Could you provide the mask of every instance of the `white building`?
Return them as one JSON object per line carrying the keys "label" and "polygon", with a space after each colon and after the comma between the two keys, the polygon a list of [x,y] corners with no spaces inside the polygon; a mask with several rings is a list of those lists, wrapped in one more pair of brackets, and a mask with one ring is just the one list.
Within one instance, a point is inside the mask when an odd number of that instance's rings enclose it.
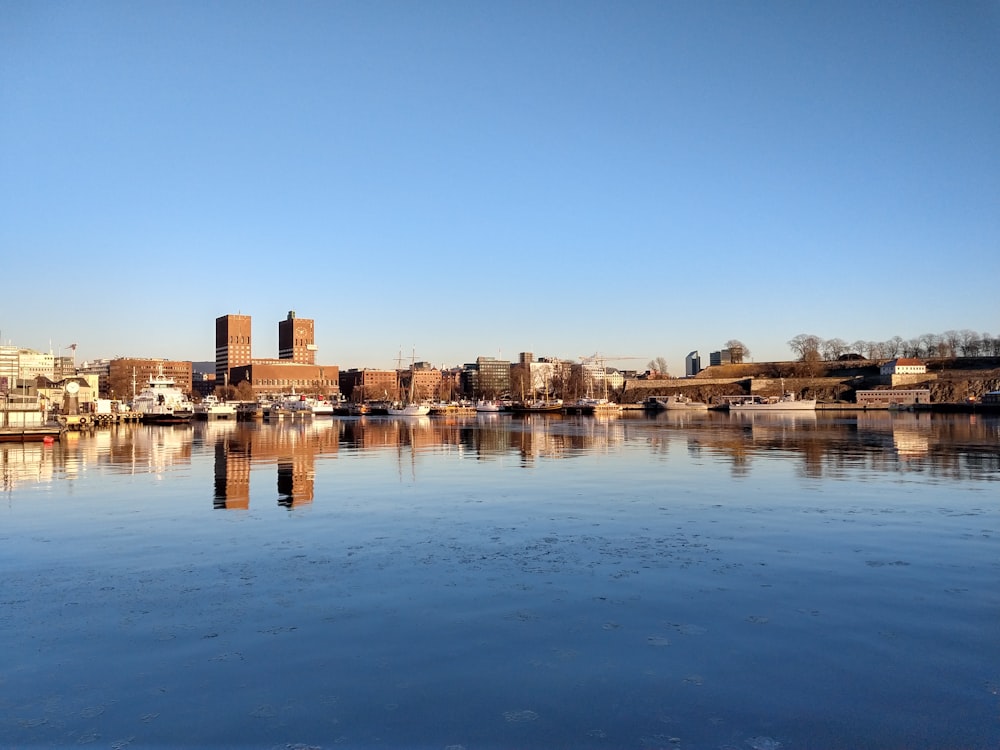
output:
{"label": "white building", "polygon": [[880,374],[884,376],[924,374],[927,372],[925,363],[915,358],[898,358],[889,361],[883,364],[880,369]]}

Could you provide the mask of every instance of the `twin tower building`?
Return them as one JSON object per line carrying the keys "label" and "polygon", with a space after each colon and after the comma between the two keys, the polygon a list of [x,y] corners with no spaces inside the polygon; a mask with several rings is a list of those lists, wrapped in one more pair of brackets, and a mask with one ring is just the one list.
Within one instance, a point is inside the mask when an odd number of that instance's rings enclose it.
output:
{"label": "twin tower building", "polygon": [[217,385],[238,385],[246,380],[256,392],[288,392],[294,389],[333,394],[338,392],[339,367],[316,365],[316,352],[314,320],[297,317],[294,311],[289,311],[286,319],[278,322],[278,359],[252,358],[252,324],[250,315],[224,315],[216,319],[216,344],[215,357]]}

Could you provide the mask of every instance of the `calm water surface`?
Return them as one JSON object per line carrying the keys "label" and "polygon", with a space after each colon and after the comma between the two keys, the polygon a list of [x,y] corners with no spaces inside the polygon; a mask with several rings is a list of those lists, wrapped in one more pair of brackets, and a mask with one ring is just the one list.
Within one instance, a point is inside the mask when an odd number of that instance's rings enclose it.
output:
{"label": "calm water surface", "polygon": [[316,419],[307,424],[198,423],[183,427],[123,426],[44,445],[2,445],[0,512],[0,746],[331,748],[713,748],[763,750],[821,748],[998,748],[1000,730],[1000,420],[979,417],[886,413],[758,418],[722,415],[594,418]]}

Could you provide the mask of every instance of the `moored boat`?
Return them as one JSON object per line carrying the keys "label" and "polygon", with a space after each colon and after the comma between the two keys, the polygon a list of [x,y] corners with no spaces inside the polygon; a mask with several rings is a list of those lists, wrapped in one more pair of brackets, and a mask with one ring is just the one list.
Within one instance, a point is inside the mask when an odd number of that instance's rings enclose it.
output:
{"label": "moored boat", "polygon": [[216,419],[236,419],[237,413],[237,408],[235,404],[222,401],[215,396],[210,394],[197,404],[194,405],[194,414],[196,418],[213,420]]}
{"label": "moored boat", "polygon": [[816,407],[816,399],[799,399],[794,393],[788,392],[781,396],[765,396],[757,395],[728,397],[730,411],[737,412],[762,411],[814,411]]}
{"label": "moored boat", "polygon": [[163,375],[162,368],[158,374],[150,377],[148,385],[133,399],[131,410],[139,414],[140,422],[154,424],[173,424],[190,422],[194,414],[194,405],[170,377]]}
{"label": "moored boat", "polygon": [[403,403],[397,402],[387,407],[388,416],[416,417],[429,415],[430,411],[430,406],[426,404],[414,403],[415,402]]}
{"label": "moored boat", "polygon": [[707,403],[695,401],[681,394],[673,394],[666,396],[652,396],[647,399],[646,404],[647,408],[672,411],[672,410],[683,411],[707,411],[709,407]]}
{"label": "moored boat", "polygon": [[512,410],[517,413],[553,413],[558,414],[562,412],[564,405],[560,398],[555,400],[539,400],[513,403]]}

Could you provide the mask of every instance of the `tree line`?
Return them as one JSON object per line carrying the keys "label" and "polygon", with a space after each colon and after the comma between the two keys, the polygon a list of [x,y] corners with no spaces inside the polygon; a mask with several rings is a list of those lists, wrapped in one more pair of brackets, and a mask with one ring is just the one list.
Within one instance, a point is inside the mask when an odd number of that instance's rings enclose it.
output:
{"label": "tree line", "polygon": [[903,357],[930,358],[1000,356],[1000,337],[965,329],[960,331],[950,330],[940,334],[926,334],[906,340],[897,335],[885,341],[870,341],[860,340],[849,343],[839,338],[824,339],[810,334],[799,334],[787,342],[790,348],[799,360],[807,362],[813,360],[834,360],[854,354],[869,360]]}

